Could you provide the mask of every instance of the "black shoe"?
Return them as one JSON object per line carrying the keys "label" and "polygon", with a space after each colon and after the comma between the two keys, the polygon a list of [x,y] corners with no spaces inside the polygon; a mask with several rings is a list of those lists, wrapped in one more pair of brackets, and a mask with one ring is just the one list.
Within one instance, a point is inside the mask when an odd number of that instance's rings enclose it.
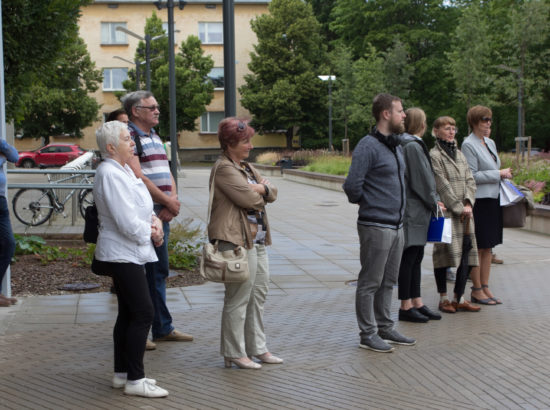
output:
{"label": "black shoe", "polygon": [[417,308],[418,313],[419,312],[430,319],[431,320],[440,320],[442,317],[439,313],[431,311],[426,305],[421,306],[423,307]]}
{"label": "black shoe", "polygon": [[406,321],[420,323],[424,323],[428,322],[429,318],[423,314],[419,312],[416,308],[411,308],[407,310],[399,309],[399,313],[398,317],[400,321]]}

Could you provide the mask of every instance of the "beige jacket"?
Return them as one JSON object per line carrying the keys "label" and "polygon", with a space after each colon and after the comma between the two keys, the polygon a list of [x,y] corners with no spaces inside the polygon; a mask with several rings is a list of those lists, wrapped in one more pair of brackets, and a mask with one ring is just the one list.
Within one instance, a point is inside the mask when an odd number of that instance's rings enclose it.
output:
{"label": "beige jacket", "polygon": [[[265,205],[276,200],[277,194],[277,188],[271,185],[268,194],[265,198],[251,189],[248,183],[246,174],[242,168],[223,153],[212,169],[210,177],[209,187],[212,181],[214,170],[216,170],[212,208],[208,230],[208,236],[210,240],[224,240],[251,249],[253,245],[253,236],[247,218],[247,209],[260,210],[264,212],[264,222],[266,226],[266,245],[271,245],[271,240],[269,223],[265,211]],[[260,175],[252,165],[248,164],[258,182],[262,179]]]}

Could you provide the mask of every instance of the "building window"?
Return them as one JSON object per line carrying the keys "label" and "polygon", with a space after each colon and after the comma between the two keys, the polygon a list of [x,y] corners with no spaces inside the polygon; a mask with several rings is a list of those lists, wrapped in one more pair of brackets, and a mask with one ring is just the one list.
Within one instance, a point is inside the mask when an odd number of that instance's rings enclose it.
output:
{"label": "building window", "polygon": [[101,22],[101,44],[128,44],[127,38],[127,34],[121,31],[117,31],[116,28],[120,26],[126,28],[126,22]]}
{"label": "building window", "polygon": [[126,68],[105,68],[103,71],[103,91],[107,91],[124,90],[122,83],[127,79],[127,75],[128,69]]}
{"label": "building window", "polygon": [[217,133],[218,125],[220,121],[224,118],[224,112],[223,111],[219,112],[208,112],[204,113],[201,117],[201,133]]}
{"label": "building window", "polygon": [[209,79],[211,80],[214,85],[215,89],[223,89],[224,87],[224,68],[222,67],[216,67],[212,69],[208,75]]}
{"label": "building window", "polygon": [[169,29],[168,22],[163,22],[162,25],[163,30],[165,34],[168,34]]}
{"label": "building window", "polygon": [[223,23],[219,22],[199,22],[199,38],[202,44],[223,44]]}

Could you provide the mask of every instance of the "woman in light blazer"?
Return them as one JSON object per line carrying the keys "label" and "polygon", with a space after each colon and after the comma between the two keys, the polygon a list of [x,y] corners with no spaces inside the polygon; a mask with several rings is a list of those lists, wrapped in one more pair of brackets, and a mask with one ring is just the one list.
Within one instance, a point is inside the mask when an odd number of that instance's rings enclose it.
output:
{"label": "woman in light blazer", "polygon": [[210,221],[208,227],[208,236],[211,242],[218,241],[218,247],[220,251],[232,250],[237,245],[247,248],[250,278],[242,283],[225,283],[225,293],[221,329],[221,353],[224,357],[226,367],[230,367],[234,364],[241,369],[259,369],[263,366],[250,358],[256,357],[261,363],[280,364],[284,360],[271,354],[267,348],[263,322],[264,304],[268,293],[269,275],[269,265],[266,247],[271,244],[270,228],[265,208],[266,204],[276,201],[277,188],[261,176],[253,166],[246,161],[252,148],[251,140],[255,130],[244,121],[233,117],[228,117],[221,121],[218,128],[218,138],[223,152],[213,168],[210,177],[210,184],[214,179],[214,193]]}
{"label": "woman in light blazer", "polygon": [[502,301],[494,296],[488,287],[492,258],[491,249],[502,242],[503,232],[502,213],[499,200],[500,182],[501,178],[512,178],[511,168],[500,169],[501,164],[494,141],[489,138],[492,121],[492,111],[487,107],[478,105],[468,109],[467,118],[469,126],[473,131],[463,142],[462,151],[468,162],[477,186],[475,205],[473,211],[479,258],[479,268],[472,269],[471,276],[473,284],[471,298],[472,302],[488,305],[502,304]]}

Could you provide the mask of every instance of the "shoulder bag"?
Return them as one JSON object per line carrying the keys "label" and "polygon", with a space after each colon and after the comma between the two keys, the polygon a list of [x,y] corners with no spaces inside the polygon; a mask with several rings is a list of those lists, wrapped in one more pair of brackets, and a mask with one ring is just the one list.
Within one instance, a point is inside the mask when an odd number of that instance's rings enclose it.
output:
{"label": "shoulder bag", "polygon": [[83,235],[83,238],[86,243],[96,243],[98,235],[99,229],[99,222],[97,208],[94,203],[85,209],[85,217],[84,215],[85,223]]}
{"label": "shoulder bag", "polygon": [[[200,265],[200,274],[204,279],[215,282],[230,283],[242,283],[249,279],[249,271],[247,250],[242,246],[236,245],[233,250],[220,251],[218,248],[218,240],[213,244],[208,241],[203,247]],[[214,191],[215,176],[217,169],[217,164],[213,172],[212,182],[210,185],[210,192],[208,208],[207,227],[210,221]]]}

